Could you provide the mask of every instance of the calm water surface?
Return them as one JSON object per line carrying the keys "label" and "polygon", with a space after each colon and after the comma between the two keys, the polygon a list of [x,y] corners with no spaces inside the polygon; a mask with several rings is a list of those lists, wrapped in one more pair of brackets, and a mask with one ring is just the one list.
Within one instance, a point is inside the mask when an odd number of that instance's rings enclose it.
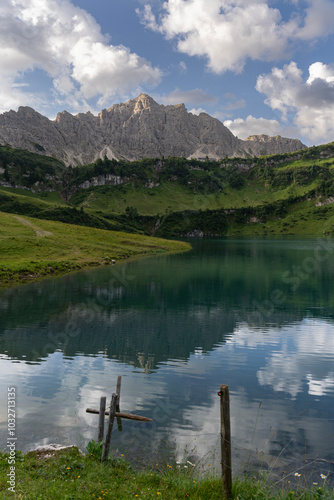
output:
{"label": "calm water surface", "polygon": [[176,458],[210,463],[219,462],[219,398],[217,394],[220,384],[229,384],[231,399],[231,418],[234,464],[241,469],[251,455],[253,462],[261,451],[261,460],[269,461],[272,456],[290,463],[317,457],[333,461],[334,409],[334,240],[268,238],[264,239],[225,239],[193,241],[193,251],[184,254],[154,257],[78,273],[0,292],[0,339],[1,449],[6,446],[6,399],[8,386],[16,386],[18,411],[17,429],[18,447],[23,451],[54,442],[76,444],[83,449],[91,438],[96,439],[98,416],[85,413],[87,407],[98,408],[100,396],[114,393],[117,376],[122,375],[121,410],[144,415],[154,419],[152,425],[123,421],[123,431],[114,430],[112,446],[127,457],[137,454],[149,458],[163,447],[173,450]]}

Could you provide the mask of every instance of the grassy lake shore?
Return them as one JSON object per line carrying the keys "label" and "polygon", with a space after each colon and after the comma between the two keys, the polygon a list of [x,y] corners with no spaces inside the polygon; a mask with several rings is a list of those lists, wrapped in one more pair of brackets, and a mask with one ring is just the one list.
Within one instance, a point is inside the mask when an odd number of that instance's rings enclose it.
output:
{"label": "grassy lake shore", "polygon": [[189,250],[191,246],[187,243],[176,241],[171,241],[142,235],[98,229],[84,226],[78,226],[0,212],[0,287],[6,287],[21,283],[40,280],[45,277],[65,274],[72,271],[91,266],[111,265],[113,260],[117,261],[139,255],[150,255],[167,252],[180,252]]}
{"label": "grassy lake shore", "polygon": [[[104,499],[123,500],[137,499],[142,500],[165,499],[171,500],[188,499],[217,500],[223,499],[221,479],[215,475],[198,471],[196,466],[188,462],[181,464],[174,461],[157,467],[145,467],[139,470],[132,467],[121,457],[108,458],[103,464],[95,454],[84,454],[74,447],[49,454],[35,451],[24,454],[17,452],[12,477],[15,487],[9,492],[10,467],[8,454],[0,453],[0,499],[39,500],[62,500],[87,499],[100,500]],[[288,488],[278,488],[270,484],[264,475],[257,477],[235,479],[233,483],[233,498],[240,500],[256,500],[273,499],[288,500],[334,499],[334,492],[326,488],[325,480],[311,488],[295,485]]]}

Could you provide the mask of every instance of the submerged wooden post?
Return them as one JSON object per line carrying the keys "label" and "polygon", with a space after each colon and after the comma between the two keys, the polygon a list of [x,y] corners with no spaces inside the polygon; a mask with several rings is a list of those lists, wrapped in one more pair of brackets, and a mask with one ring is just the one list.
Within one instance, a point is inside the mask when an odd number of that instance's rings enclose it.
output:
{"label": "submerged wooden post", "polygon": [[[152,422],[153,420],[149,418],[137,415],[130,414],[118,412],[115,412],[115,416],[121,418],[132,420],[147,422]],[[99,410],[94,409],[90,408],[87,408],[86,411],[88,413],[95,414],[99,414]],[[110,412],[106,410],[104,415],[109,416]]]}
{"label": "submerged wooden post", "polygon": [[221,427],[221,454],[222,476],[222,482],[223,494],[225,498],[230,499],[232,498],[232,472],[231,449],[231,442],[230,419],[230,412],[229,389],[227,385],[221,385],[219,394],[220,398]]}
{"label": "submerged wooden post", "polygon": [[117,397],[115,393],[113,393],[112,396],[109,414],[109,418],[107,431],[106,436],[103,447],[102,457],[101,460],[102,462],[106,460],[108,456],[110,447],[111,437],[113,425],[116,409],[116,399]]}
{"label": "submerged wooden post", "polygon": [[[116,412],[120,413],[120,401],[121,383],[121,376],[118,376],[117,380],[116,391],[116,397],[117,395],[116,404]],[[121,431],[122,431],[122,421],[120,417],[118,416],[116,416],[117,420],[118,430]]]}
{"label": "submerged wooden post", "polygon": [[99,425],[98,438],[98,442],[99,442],[103,441],[104,435],[104,426],[105,416],[106,400],[106,396],[105,398],[104,396],[100,398],[100,402],[99,419]]}

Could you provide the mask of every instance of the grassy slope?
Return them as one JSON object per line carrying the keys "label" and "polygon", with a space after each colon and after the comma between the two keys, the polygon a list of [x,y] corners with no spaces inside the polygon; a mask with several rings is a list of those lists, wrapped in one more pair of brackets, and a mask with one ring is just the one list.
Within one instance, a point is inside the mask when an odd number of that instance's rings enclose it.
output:
{"label": "grassy slope", "polygon": [[51,221],[39,220],[19,215],[0,213],[0,283],[10,283],[37,279],[45,275],[65,272],[71,270],[93,265],[109,264],[112,259],[120,259],[136,255],[151,254],[167,251],[185,251],[191,246],[185,243],[158,239],[140,235],[132,235],[120,232],[114,232],[80,226],[75,226]]}
{"label": "grassy slope", "polygon": [[227,187],[222,192],[202,194],[194,193],[191,189],[167,182],[157,187],[151,189],[140,186],[136,188],[132,185],[124,186],[93,188],[85,191],[85,200],[78,205],[92,211],[113,212],[120,213],[124,212],[127,206],[136,207],[140,215],[148,215],[163,214],[168,211],[196,210],[200,209],[239,208],[251,205],[252,206],[287,198],[292,195],[301,196],[318,185],[316,181],[307,186],[290,186],[280,189],[269,188],[264,181],[259,180],[247,179],[244,187],[238,190]]}
{"label": "grassy slope", "polygon": [[230,226],[227,234],[228,236],[245,235],[297,235],[315,236],[330,235],[334,234],[334,204],[321,207],[316,207],[314,201],[306,201],[294,203],[291,210],[285,218],[268,220],[265,224],[260,222],[255,223],[237,224]]}
{"label": "grassy slope", "polygon": [[[78,191],[72,195],[71,201],[78,209],[71,209],[56,192],[32,193],[28,191],[12,188],[0,188],[0,206],[0,210],[70,223],[130,232],[142,231],[152,235],[157,218],[172,212],[204,210],[237,209],[248,207],[257,207],[283,200],[287,201],[288,213],[275,220],[269,216],[257,223],[250,223],[250,217],[242,222],[236,217],[229,217],[227,235],[278,234],[276,235],[295,234],[315,235],[333,232],[333,212],[330,205],[319,209],[315,206],[319,199],[323,183],[332,181],[334,187],[334,143],[288,155],[279,155],[250,160],[255,166],[248,172],[242,174],[243,187],[236,189],[231,186],[224,173],[224,165],[220,168],[218,164],[200,165],[201,170],[184,167],[190,176],[191,184],[182,181],[182,177],[167,180],[166,173],[169,167],[157,173],[150,167],[156,182],[160,179],[160,185],[153,188],[145,187],[145,181],[141,182],[140,169],[147,167],[139,162],[126,167],[128,172],[132,172],[128,181],[124,184],[116,186],[105,185]],[[140,216],[152,216],[146,221],[140,218],[118,218],[117,214],[123,214],[128,206],[136,208]],[[91,169],[90,175],[95,175],[93,166],[79,168],[77,175]],[[328,196],[334,196],[334,190],[332,186],[320,200],[325,201]],[[175,226],[172,231],[164,236],[184,233]],[[215,184],[221,172],[224,180],[221,185]],[[293,204],[290,199],[299,197],[304,198]],[[234,159],[228,168],[233,169],[233,161],[237,163],[244,160]],[[213,184],[209,182],[210,177],[216,179]],[[204,233],[211,233],[203,227]],[[1,195],[7,195],[7,199]]]}
{"label": "grassy slope", "polygon": [[58,193],[54,192],[31,192],[31,191],[19,188],[9,188],[0,186],[0,194],[11,194],[16,196],[23,201],[28,201],[27,199],[28,197],[30,202],[43,207],[46,205],[54,206],[55,204],[67,206],[66,202],[60,197]]}
{"label": "grassy slope", "polygon": [[[199,477],[200,471],[189,466],[178,468],[175,461],[155,468],[138,471],[128,465],[120,458],[111,458],[102,464],[93,456],[80,454],[77,448],[57,452],[52,458],[45,459],[35,452],[31,452],[25,455],[18,454],[15,465],[15,493],[7,490],[9,486],[7,473],[9,472],[8,455],[0,454],[0,497],[4,499],[38,500],[71,499],[99,499],[128,500],[132,499],[145,500],[159,499],[179,500],[184,499],[223,500],[221,479],[210,474]],[[320,486],[314,485],[310,488],[305,487],[302,481],[298,484],[291,477],[291,482],[296,484],[280,485],[280,489],[271,487],[264,476],[258,478],[235,480],[233,486],[233,498],[241,500],[263,500],[267,499],[296,500],[309,500],[317,498],[333,500],[334,494],[324,483]]]}

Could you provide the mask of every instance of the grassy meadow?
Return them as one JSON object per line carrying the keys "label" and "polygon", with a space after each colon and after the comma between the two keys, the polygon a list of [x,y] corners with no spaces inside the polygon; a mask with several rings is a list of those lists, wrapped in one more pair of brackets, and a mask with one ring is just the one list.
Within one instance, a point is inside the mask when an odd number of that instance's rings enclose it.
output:
{"label": "grassy meadow", "polygon": [[[77,447],[56,451],[48,458],[46,452],[31,452],[24,454],[17,452],[15,464],[15,492],[8,490],[8,473],[9,469],[8,454],[0,453],[0,498],[19,500],[72,500],[76,499],[91,500],[111,499],[116,500],[154,500],[158,499],[173,500],[195,499],[200,500],[223,500],[222,479],[211,473],[199,471],[197,466],[189,462],[181,463],[174,462],[137,468],[128,464],[122,456],[109,457],[103,464],[95,454],[82,454]],[[334,492],[326,486],[325,480],[309,487],[294,481],[283,486],[271,485],[266,476],[238,478],[233,481],[233,500],[309,500],[313,499],[334,500]]]}
{"label": "grassy meadow", "polygon": [[189,250],[191,245],[181,242],[164,240],[136,234],[109,231],[88,227],[71,225],[58,222],[43,220],[0,212],[0,284],[4,285],[35,280],[47,275],[51,276],[64,273],[87,266],[110,265],[113,260],[123,259],[137,255],[157,254],[163,252],[173,252]]}

